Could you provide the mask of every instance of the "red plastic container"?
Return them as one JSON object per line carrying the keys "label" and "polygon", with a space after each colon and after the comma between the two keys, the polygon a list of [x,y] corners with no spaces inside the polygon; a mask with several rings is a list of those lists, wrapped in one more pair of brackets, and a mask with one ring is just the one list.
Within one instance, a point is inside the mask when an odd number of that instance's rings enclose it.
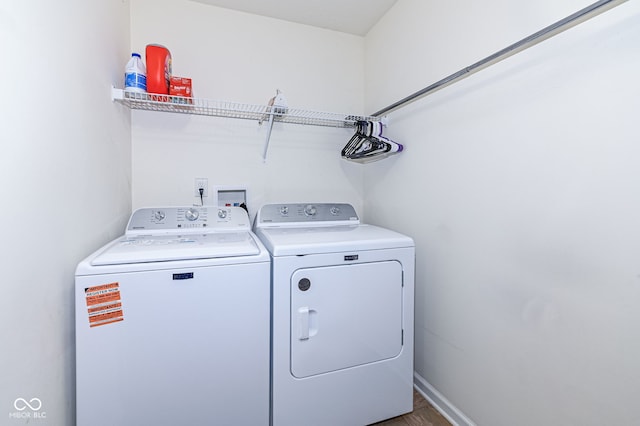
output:
{"label": "red plastic container", "polygon": [[147,87],[147,93],[169,94],[170,79],[172,74],[172,63],[170,51],[165,47],[157,44],[151,44],[146,46]]}

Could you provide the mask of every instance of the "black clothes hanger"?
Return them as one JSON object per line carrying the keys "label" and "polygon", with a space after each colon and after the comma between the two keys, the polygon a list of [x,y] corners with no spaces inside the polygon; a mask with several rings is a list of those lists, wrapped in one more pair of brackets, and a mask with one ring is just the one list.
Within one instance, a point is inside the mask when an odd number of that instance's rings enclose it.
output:
{"label": "black clothes hanger", "polygon": [[403,150],[403,146],[387,138],[382,135],[383,124],[381,122],[365,121],[358,121],[356,124],[356,131],[352,137],[342,150],[341,156],[348,160],[363,163],[376,161]]}
{"label": "black clothes hanger", "polygon": [[361,142],[366,136],[367,122],[365,121],[356,121],[356,131],[354,134],[342,150],[341,154],[343,158],[349,158],[349,156],[353,154]]}

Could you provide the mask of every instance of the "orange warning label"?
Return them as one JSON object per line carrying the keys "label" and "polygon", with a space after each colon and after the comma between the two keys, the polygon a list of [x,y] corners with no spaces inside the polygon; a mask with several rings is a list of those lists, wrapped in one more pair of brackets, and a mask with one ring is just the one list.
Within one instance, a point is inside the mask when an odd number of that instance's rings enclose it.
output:
{"label": "orange warning label", "polygon": [[91,287],[85,289],[85,293],[87,306],[92,306],[115,301],[120,299],[119,283],[111,283],[103,285]]}
{"label": "orange warning label", "polygon": [[90,327],[94,327],[124,320],[119,285],[117,282],[91,287],[85,288],[85,294],[89,323]]}

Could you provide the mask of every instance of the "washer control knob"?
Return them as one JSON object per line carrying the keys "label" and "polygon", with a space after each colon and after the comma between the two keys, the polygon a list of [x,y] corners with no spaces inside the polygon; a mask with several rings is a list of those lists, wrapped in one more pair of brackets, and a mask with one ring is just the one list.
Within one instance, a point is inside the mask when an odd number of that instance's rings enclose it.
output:
{"label": "washer control knob", "polygon": [[194,221],[198,219],[199,215],[199,211],[197,209],[193,208],[189,208],[185,213],[185,215],[186,219],[190,221]]}
{"label": "washer control knob", "polygon": [[335,206],[334,206],[330,208],[330,213],[335,216],[337,216],[340,212],[340,211],[339,207]]}
{"label": "washer control knob", "polygon": [[288,206],[281,206],[280,209],[280,213],[283,217],[284,216],[288,215],[289,211]]}
{"label": "washer control knob", "polygon": [[307,216],[315,216],[317,212],[317,208],[313,205],[306,205],[304,209],[304,214]]}
{"label": "washer control knob", "polygon": [[227,214],[228,214],[227,210],[221,209],[219,210],[218,211],[218,216],[220,219],[224,219],[227,218]]}
{"label": "washer control knob", "polygon": [[154,218],[159,221],[161,221],[165,219],[166,215],[164,211],[158,210],[154,212]]}

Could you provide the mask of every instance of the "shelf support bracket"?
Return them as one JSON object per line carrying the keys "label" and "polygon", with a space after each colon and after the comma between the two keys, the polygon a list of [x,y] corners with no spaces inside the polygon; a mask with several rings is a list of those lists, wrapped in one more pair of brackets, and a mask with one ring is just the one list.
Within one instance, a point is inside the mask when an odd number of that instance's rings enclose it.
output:
{"label": "shelf support bracket", "polygon": [[277,89],[276,96],[269,101],[269,120],[267,132],[263,154],[263,161],[266,162],[268,148],[269,144],[274,121],[275,114],[282,115],[286,114],[288,110],[288,105],[286,99],[282,93],[279,89]]}
{"label": "shelf support bracket", "polygon": [[122,89],[116,88],[115,86],[111,86],[111,98],[113,102],[118,101],[120,101],[124,99],[124,90]]}
{"label": "shelf support bracket", "polygon": [[263,153],[263,161],[266,162],[268,148],[270,140],[272,129],[273,128],[274,116],[273,112],[269,112],[269,118],[267,131],[264,148]]}

